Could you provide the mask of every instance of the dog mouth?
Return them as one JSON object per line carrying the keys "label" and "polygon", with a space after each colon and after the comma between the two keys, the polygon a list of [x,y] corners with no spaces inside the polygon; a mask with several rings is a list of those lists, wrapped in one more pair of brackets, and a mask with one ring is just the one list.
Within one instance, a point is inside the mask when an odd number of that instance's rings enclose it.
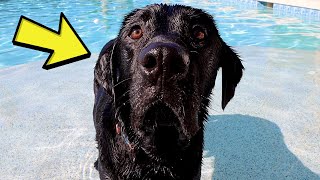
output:
{"label": "dog mouth", "polygon": [[157,104],[153,105],[146,110],[143,120],[143,124],[147,126],[158,127],[169,127],[178,126],[180,125],[178,116],[174,112],[174,110],[173,110],[165,104],[163,103],[155,103]]}
{"label": "dog mouth", "polygon": [[149,147],[149,150],[154,152],[161,157],[165,156],[165,157],[174,155],[179,151],[187,146],[189,142],[188,139],[183,130],[183,124],[177,115],[172,108],[163,103],[157,103],[149,107],[145,113],[141,129],[144,133],[145,139],[149,140],[145,142],[147,147]]}

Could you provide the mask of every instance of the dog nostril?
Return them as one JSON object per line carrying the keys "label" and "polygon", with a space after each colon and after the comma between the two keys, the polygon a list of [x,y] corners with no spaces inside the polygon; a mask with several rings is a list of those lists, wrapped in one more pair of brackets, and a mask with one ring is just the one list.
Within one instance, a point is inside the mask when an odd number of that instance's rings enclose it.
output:
{"label": "dog nostril", "polygon": [[157,66],[157,61],[155,57],[153,56],[149,56],[147,57],[146,58],[145,63],[143,65],[146,69],[151,71],[152,70]]}

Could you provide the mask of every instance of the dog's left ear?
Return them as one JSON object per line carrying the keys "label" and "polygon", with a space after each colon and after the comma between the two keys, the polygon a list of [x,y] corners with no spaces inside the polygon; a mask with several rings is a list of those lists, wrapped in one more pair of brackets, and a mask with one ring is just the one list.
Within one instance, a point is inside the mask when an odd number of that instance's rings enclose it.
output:
{"label": "dog's left ear", "polygon": [[221,44],[222,46],[219,53],[220,66],[222,69],[222,99],[221,106],[222,104],[222,109],[224,109],[228,103],[233,97],[235,92],[235,89],[240,80],[242,76],[244,67],[243,66],[239,57],[230,46],[228,46],[221,38]]}
{"label": "dog's left ear", "polygon": [[113,61],[113,63],[116,61],[113,56],[113,51],[115,43],[116,40],[114,39],[112,40],[110,40],[103,48],[100,53],[94,69],[94,92],[96,96],[97,91],[100,86],[102,86],[106,92],[110,95],[111,95],[112,83],[112,70],[111,65],[112,65],[111,61]]}

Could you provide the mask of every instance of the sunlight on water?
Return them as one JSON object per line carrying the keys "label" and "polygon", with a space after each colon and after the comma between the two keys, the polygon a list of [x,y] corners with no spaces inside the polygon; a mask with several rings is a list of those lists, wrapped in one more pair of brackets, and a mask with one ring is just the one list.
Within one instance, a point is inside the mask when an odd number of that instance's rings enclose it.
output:
{"label": "sunlight on water", "polygon": [[[20,16],[23,15],[53,29],[57,30],[60,15],[60,11],[64,13],[92,53],[98,53],[105,43],[116,36],[120,26],[123,16],[132,10],[150,4],[160,2],[153,0],[144,1],[126,0],[119,0],[110,2],[105,0],[97,1],[91,1],[75,0],[69,1],[65,0],[61,1],[7,0],[0,2],[0,64],[3,66],[10,66],[18,64],[23,64],[32,61],[37,61],[46,59],[48,54],[12,45],[12,39]],[[222,36],[226,42],[233,46],[256,46],[292,49],[315,50],[320,48],[320,23],[307,23],[297,18],[289,17],[281,17],[274,15],[270,9],[242,9],[245,7],[237,7],[233,4],[217,1],[199,3],[192,1],[186,1],[178,0],[173,3],[189,5],[195,7],[201,8],[214,16],[218,27]],[[161,1],[164,3],[172,3],[172,1]]]}

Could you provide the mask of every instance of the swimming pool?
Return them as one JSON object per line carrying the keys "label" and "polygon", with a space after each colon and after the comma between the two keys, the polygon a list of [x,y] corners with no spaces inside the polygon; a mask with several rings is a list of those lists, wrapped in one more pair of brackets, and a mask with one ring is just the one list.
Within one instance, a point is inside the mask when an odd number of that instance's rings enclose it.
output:
{"label": "swimming pool", "polygon": [[[135,8],[159,1],[154,0],[145,2],[120,0],[110,2],[93,0],[63,0],[59,1],[35,0],[0,0],[0,66],[5,67],[20,64],[24,65],[0,69],[0,159],[1,179],[98,179],[98,174],[93,165],[97,158],[98,153],[96,148],[94,124],[92,120],[93,92],[93,69],[98,53],[104,44],[117,35],[123,15]],[[244,4],[237,4],[236,0],[191,2],[191,0],[180,0],[175,2],[204,9],[214,16],[223,39],[235,48],[241,56],[245,69],[244,75],[237,88],[235,96],[224,111],[221,108],[221,70],[218,74],[209,111],[209,118],[206,124],[204,153],[202,175],[202,180],[224,179],[320,179],[319,139],[320,133],[320,23],[309,20],[305,21],[295,18],[274,14],[270,9],[249,7]],[[40,69],[48,54],[12,45],[12,39],[20,16],[23,15],[54,29],[58,28],[60,12],[64,13],[93,54],[91,58],[48,71]],[[38,62],[25,64],[32,61]]]}
{"label": "swimming pool", "polygon": [[[144,1],[126,0],[120,0],[108,2],[106,0],[96,1],[72,0],[52,1],[28,0],[8,0],[0,2],[0,68],[34,61],[45,60],[49,54],[12,45],[12,39],[20,16],[23,15],[53,29],[57,30],[60,16],[60,11],[64,13],[87,46],[92,53],[98,53],[106,42],[117,35],[123,16],[134,8],[138,8],[153,3],[159,3],[159,1],[153,0]],[[305,22],[297,18],[281,17],[274,15],[271,9],[264,8],[256,9],[245,9],[226,2],[216,1],[195,2],[179,0],[174,2],[204,9],[215,17],[219,29],[222,37],[229,45],[236,46],[251,46],[268,47],[290,49],[315,50],[320,49],[320,22]],[[162,3],[169,3],[173,1],[167,0]]]}

